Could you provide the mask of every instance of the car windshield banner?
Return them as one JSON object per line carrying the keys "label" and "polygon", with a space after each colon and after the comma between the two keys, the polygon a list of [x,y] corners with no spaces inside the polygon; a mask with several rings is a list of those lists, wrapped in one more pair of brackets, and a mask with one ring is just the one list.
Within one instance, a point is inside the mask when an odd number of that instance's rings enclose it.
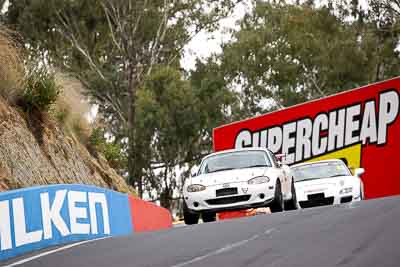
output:
{"label": "car windshield banner", "polygon": [[352,169],[363,167],[366,171],[362,178],[364,182],[366,198],[400,194],[400,179],[395,169],[400,143],[399,103],[400,99],[400,77],[390,80],[366,86],[270,113],[219,127],[214,129],[213,136],[214,151],[218,151],[235,148],[254,147],[267,147],[274,153],[285,155],[285,163],[291,165],[296,163],[334,158],[340,158]]}

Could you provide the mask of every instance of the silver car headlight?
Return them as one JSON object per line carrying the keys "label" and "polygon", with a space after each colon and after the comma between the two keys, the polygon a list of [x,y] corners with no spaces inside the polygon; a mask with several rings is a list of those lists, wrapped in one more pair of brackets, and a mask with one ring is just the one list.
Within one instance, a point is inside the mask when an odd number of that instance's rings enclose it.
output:
{"label": "silver car headlight", "polygon": [[206,188],[205,186],[198,184],[193,184],[191,185],[190,185],[187,187],[187,191],[190,192],[197,192],[205,190]]}
{"label": "silver car headlight", "polygon": [[349,188],[344,188],[339,191],[339,194],[345,194],[353,192],[352,191],[352,187],[347,187]]}
{"label": "silver car headlight", "polygon": [[251,185],[260,184],[267,183],[271,180],[266,176],[261,176],[253,178],[249,180],[248,179],[248,184]]}

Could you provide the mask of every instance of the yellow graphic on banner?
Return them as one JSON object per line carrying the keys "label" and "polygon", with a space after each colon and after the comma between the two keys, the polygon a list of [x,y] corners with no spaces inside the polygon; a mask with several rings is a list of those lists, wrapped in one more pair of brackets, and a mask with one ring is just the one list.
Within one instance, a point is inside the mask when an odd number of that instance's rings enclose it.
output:
{"label": "yellow graphic on banner", "polygon": [[313,162],[322,160],[333,159],[343,159],[346,161],[347,165],[350,169],[353,172],[355,168],[360,168],[361,162],[361,144],[357,144],[352,146],[339,150],[333,152],[327,153],[321,156],[314,158],[311,159],[305,162]]}

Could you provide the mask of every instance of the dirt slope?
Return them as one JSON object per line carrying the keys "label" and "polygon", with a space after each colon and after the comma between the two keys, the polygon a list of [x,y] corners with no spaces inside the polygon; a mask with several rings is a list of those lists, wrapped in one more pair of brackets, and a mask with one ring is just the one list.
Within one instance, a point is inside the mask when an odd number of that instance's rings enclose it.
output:
{"label": "dirt slope", "polygon": [[52,184],[57,183],[79,183],[99,186],[109,188],[123,192],[133,192],[123,179],[108,164],[105,159],[101,158],[97,159],[91,156],[85,147],[75,139],[64,135],[64,134],[51,119],[39,120],[34,116],[28,119],[14,108],[10,106],[0,97],[0,191],[36,185]]}

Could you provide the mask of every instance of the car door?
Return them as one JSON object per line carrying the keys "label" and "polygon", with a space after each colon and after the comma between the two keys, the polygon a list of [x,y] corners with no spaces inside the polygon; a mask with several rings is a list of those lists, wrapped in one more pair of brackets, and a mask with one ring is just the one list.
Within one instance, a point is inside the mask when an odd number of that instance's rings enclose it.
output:
{"label": "car door", "polygon": [[285,187],[284,194],[286,199],[292,198],[291,197],[291,188],[292,180],[290,171],[290,167],[287,165],[283,164],[281,167],[283,172],[285,183]]}
{"label": "car door", "polygon": [[272,159],[273,163],[275,166],[279,171],[280,172],[279,177],[281,181],[282,189],[282,193],[283,193],[285,198],[287,198],[289,193],[291,189],[291,185],[289,177],[290,174],[288,170],[289,167],[287,165],[283,165],[281,164],[273,153],[269,151],[270,158]]}

